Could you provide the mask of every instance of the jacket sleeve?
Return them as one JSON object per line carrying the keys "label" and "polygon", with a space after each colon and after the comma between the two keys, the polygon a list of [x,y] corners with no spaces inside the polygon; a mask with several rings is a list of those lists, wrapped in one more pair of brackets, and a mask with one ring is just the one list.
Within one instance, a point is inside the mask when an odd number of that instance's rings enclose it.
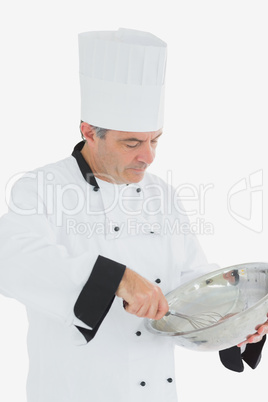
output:
{"label": "jacket sleeve", "polygon": [[[217,264],[209,264],[196,236],[189,231],[184,237],[184,254],[181,282],[182,283],[202,275],[220,268]],[[253,344],[248,344],[243,352],[236,346],[220,351],[219,352],[220,359],[223,365],[230,370],[240,372],[244,371],[244,366],[243,362],[246,362],[253,370],[257,367],[261,359],[263,347],[267,337],[265,335],[260,342]],[[180,209],[183,213],[181,217],[181,224],[190,228],[189,220],[181,203],[180,205]]]}
{"label": "jacket sleeve", "polygon": [[244,372],[244,366],[243,361],[247,363],[252,369],[256,368],[260,362],[262,355],[262,350],[266,340],[266,334],[259,343],[247,344],[244,352],[242,352],[240,348],[236,346],[223,350],[219,352],[219,356],[222,363],[226,368],[232,371],[239,372]]}
{"label": "jacket sleeve", "polygon": [[78,325],[77,327],[84,336],[88,343],[94,337],[98,329],[109,310],[115,297],[115,293],[118,287],[124,273],[126,267],[123,265],[102,256],[98,256],[90,276],[79,295],[74,307],[74,312],[77,318],[90,327],[90,329],[82,327]]}
{"label": "jacket sleeve", "polygon": [[193,234],[185,234],[184,241],[184,257],[182,275],[181,281],[182,283],[186,282],[195,278],[216,270],[220,268],[216,263],[208,263],[207,259],[197,237]]}
{"label": "jacket sleeve", "polygon": [[207,259],[196,234],[196,226],[191,222],[182,202],[177,198],[173,188],[169,188],[170,191],[174,200],[176,199],[176,208],[173,206],[173,219],[179,222],[179,226],[175,240],[178,244],[183,243],[183,249],[177,248],[178,252],[176,257],[179,261],[179,266],[181,267],[180,284],[184,283],[215,270],[219,269],[218,265],[214,263],[208,263]]}
{"label": "jacket sleeve", "polygon": [[36,185],[32,179],[22,178],[14,186],[10,197],[12,206],[7,213],[0,220],[0,290],[3,295],[17,299],[26,306],[61,322],[68,326],[75,325],[87,340],[91,339],[107,313],[113,301],[115,292],[121,280],[125,269],[124,265],[111,261],[91,250],[80,255],[72,255],[66,246],[57,240],[55,231],[46,214],[46,207],[36,190]]}

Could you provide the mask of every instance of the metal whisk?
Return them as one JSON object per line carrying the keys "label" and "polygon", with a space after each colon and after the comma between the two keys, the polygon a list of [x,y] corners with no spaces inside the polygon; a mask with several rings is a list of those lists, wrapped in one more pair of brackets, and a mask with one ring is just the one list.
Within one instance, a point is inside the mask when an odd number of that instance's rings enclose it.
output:
{"label": "metal whisk", "polygon": [[220,313],[212,312],[206,312],[189,316],[184,314],[179,313],[174,310],[170,310],[166,313],[165,317],[170,315],[178,317],[186,320],[191,324],[194,329],[199,329],[215,324],[221,319],[223,318]]}

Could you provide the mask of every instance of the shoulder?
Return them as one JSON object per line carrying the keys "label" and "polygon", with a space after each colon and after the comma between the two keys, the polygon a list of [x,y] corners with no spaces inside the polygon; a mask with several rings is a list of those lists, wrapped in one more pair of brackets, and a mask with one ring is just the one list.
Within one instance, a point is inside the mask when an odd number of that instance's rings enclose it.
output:
{"label": "shoulder", "polygon": [[13,178],[6,190],[6,194],[7,198],[28,200],[39,198],[39,199],[43,199],[45,194],[48,192],[54,192],[53,187],[60,186],[61,190],[66,189],[66,186],[71,184],[76,185],[81,180],[81,175],[76,160],[72,155],[66,158],[37,168],[33,170],[22,173],[18,176]]}
{"label": "shoulder", "polygon": [[75,176],[77,169],[77,164],[75,158],[71,156],[53,163],[48,164],[20,174],[20,177],[15,178],[13,187],[17,187],[24,186],[28,184],[33,183],[38,181],[40,184],[46,182],[56,183],[59,182],[69,182],[71,177]]}

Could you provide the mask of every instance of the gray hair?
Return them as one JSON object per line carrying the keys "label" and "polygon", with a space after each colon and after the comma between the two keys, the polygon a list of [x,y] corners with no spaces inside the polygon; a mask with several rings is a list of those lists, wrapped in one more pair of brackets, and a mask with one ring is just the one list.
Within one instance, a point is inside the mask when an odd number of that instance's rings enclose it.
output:
{"label": "gray hair", "polygon": [[[97,137],[101,139],[105,139],[106,134],[108,130],[108,129],[103,128],[91,125],[91,126],[95,131]],[[81,129],[80,127],[81,136],[84,142],[85,140],[86,142],[85,136],[84,138],[82,131],[81,133]],[[80,124],[80,126],[82,122],[83,123],[82,119]]]}

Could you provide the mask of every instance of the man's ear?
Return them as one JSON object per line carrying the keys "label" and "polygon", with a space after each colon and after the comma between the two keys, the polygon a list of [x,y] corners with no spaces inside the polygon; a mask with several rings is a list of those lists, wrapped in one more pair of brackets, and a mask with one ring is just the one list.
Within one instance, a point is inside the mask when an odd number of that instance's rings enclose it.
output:
{"label": "man's ear", "polygon": [[96,139],[96,135],[95,131],[92,127],[92,126],[85,122],[81,122],[80,128],[81,132],[89,145],[93,145],[94,144]]}

